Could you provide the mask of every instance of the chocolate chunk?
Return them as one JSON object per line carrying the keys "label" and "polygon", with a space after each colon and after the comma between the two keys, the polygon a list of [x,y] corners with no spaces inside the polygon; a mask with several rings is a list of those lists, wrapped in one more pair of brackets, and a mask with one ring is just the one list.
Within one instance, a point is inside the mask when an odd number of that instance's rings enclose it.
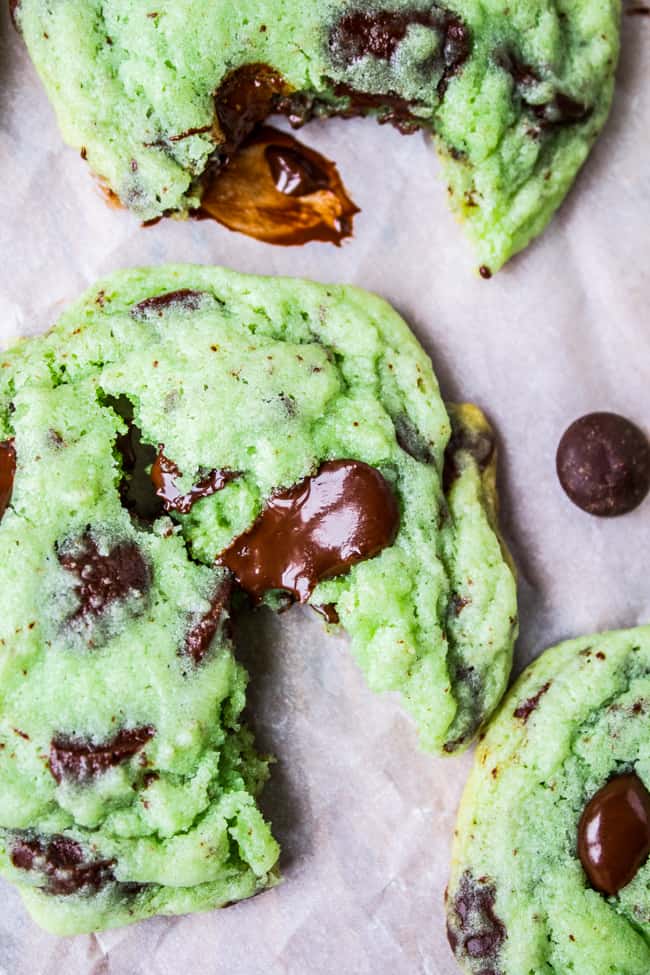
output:
{"label": "chocolate chunk", "polygon": [[498,971],[498,956],[506,936],[505,926],[495,912],[496,888],[484,878],[477,880],[467,870],[461,877],[448,918],[448,939],[453,952],[461,962],[468,957],[482,962],[489,967],[481,967],[481,972]]}
{"label": "chocolate chunk", "polygon": [[494,55],[494,62],[513,78],[516,90],[524,103],[541,124],[542,128],[551,128],[574,124],[584,121],[591,115],[593,108],[562,92],[556,92],[551,99],[541,104],[530,101],[530,89],[541,82],[541,76],[533,67],[525,63],[513,51],[501,50]]}
{"label": "chocolate chunk", "polygon": [[282,101],[290,96],[291,90],[280,73],[270,66],[262,63],[256,63],[243,66],[230,73],[221,85],[215,97],[217,115],[224,138],[224,150],[227,155],[233,153],[258,124],[264,122],[272,113],[288,108],[287,103]]}
{"label": "chocolate chunk", "polygon": [[329,177],[326,169],[319,166],[302,151],[303,147],[272,144],[265,147],[264,154],[277,190],[289,196],[306,196],[329,187]]}
{"label": "chocolate chunk", "polygon": [[650,795],[636,774],[625,774],[612,779],[591,798],[581,817],[578,829],[578,855],[592,887],[607,895],[613,896],[630,883],[646,860],[650,851]]}
{"label": "chocolate chunk", "polygon": [[181,308],[187,311],[197,311],[205,297],[205,293],[185,288],[144,299],[133,306],[130,312],[133,318],[144,319],[154,317],[163,317],[165,311],[171,307]]}
{"label": "chocolate chunk", "polygon": [[215,171],[206,179],[200,207],[192,216],[199,219],[213,219],[225,226],[259,240],[285,246],[297,246],[316,240],[331,242],[338,246],[346,238],[352,236],[353,218],[359,211],[348,194],[335,164],[289,135],[265,125],[248,139],[226,165]]}
{"label": "chocolate chunk", "polygon": [[238,538],[216,560],[231,569],[242,588],[259,600],[268,590],[286,590],[303,603],[320,581],[346,572],[354,564],[375,556],[393,542],[399,526],[399,509],[391,487],[376,469],[354,459],[325,462],[316,474],[287,489],[273,495],[252,528]]}
{"label": "chocolate chunk", "polygon": [[520,719],[526,722],[530,716],[538,706],[540,701],[543,696],[550,688],[552,682],[548,681],[533,695],[517,707],[513,713],[515,717]]}
{"label": "chocolate chunk", "polygon": [[81,845],[74,840],[62,835],[55,835],[47,839],[17,837],[12,843],[10,857],[12,864],[19,869],[39,872],[47,879],[44,888],[50,894],[62,896],[74,894],[86,888],[95,891],[115,879],[113,871],[115,860],[102,860],[86,861]]}
{"label": "chocolate chunk", "polygon": [[377,121],[381,124],[391,124],[403,134],[413,134],[426,123],[414,114],[413,110],[418,107],[417,103],[412,103],[392,91],[381,95],[359,91],[353,87],[344,83],[338,83],[333,86],[336,97],[348,99],[348,107],[343,110],[337,110],[334,114],[344,118],[351,118],[357,116],[364,116],[372,112],[378,112]]}
{"label": "chocolate chunk", "polygon": [[207,612],[188,632],[185,640],[184,653],[190,656],[196,665],[200,664],[208,650],[220,624],[229,607],[232,590],[232,580],[228,577],[216,589],[211,600],[210,608]]}
{"label": "chocolate chunk", "polygon": [[59,562],[63,568],[78,577],[75,588],[80,604],[70,618],[71,623],[89,617],[100,617],[113,602],[144,594],[148,590],[151,579],[149,567],[136,543],[131,541],[118,542],[105,554],[101,553],[94,538],[87,532],[82,538],[58,553]]}
{"label": "chocolate chunk", "polygon": [[406,414],[400,414],[393,419],[393,422],[397,441],[402,450],[421,463],[435,465],[435,456],[429,442],[425,439],[411,420]]}
{"label": "chocolate chunk", "polygon": [[11,500],[16,469],[16,453],[14,445],[14,437],[0,442],[0,519],[2,518]]}
{"label": "chocolate chunk", "polygon": [[181,495],[176,486],[176,478],[181,477],[181,473],[175,463],[167,458],[163,453],[164,445],[159,445],[158,453],[151,469],[151,480],[154,486],[156,495],[161,499],[164,510],[168,512],[173,511],[183,514],[187,514],[196,502],[212,495],[223,489],[226,485],[239,476],[238,472],[214,469],[201,478],[187,493]]}
{"label": "chocolate chunk", "polygon": [[58,736],[51,740],[49,759],[50,773],[59,784],[64,780],[79,783],[85,783],[102,774],[110,768],[128,760],[140,750],[155,734],[153,726],[148,725],[129,729],[123,729],[110,739],[99,743],[81,739]]}
{"label": "chocolate chunk", "polygon": [[598,412],[584,416],[573,423],[564,434],[558,447],[556,463],[559,480],[564,490],[573,503],[590,514],[606,517],[622,515],[636,508],[644,499],[650,488],[650,445],[646,436],[637,426],[620,415],[604,412]]}
{"label": "chocolate chunk", "polygon": [[128,428],[126,433],[118,435],[116,439],[116,447],[121,456],[123,477],[120,483],[120,496],[122,505],[134,516],[141,521],[151,523],[163,514],[163,503],[156,493],[149,471],[156,458],[156,447],[143,441],[140,429],[135,425],[133,407],[127,397],[106,397],[106,404],[114,409],[126,423]]}

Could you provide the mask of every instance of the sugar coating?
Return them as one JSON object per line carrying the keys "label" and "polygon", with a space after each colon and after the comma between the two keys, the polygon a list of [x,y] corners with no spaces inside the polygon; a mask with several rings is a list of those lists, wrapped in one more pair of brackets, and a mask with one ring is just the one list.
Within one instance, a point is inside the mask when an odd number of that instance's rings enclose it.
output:
{"label": "sugar coating", "polygon": [[[381,300],[356,289],[244,276],[216,268],[179,266],[121,272],[95,285],[46,336],[21,342],[3,355],[0,377],[0,437],[14,437],[18,465],[11,502],[0,523],[0,560],[6,580],[0,588],[0,871],[17,883],[36,920],[58,933],[94,930],[156,914],[202,910],[246,897],[274,882],[278,848],[254,801],[268,772],[240,718],[247,676],[234,659],[228,629],[228,598],[213,639],[199,660],[187,652],[188,631],[209,612],[226,576],[214,563],[221,550],[251,525],[274,489],[295,484],[328,459],[353,458],[378,467],[395,492],[402,513],[396,542],[378,556],[315,588],[312,604],[334,604],[372,689],[399,691],[427,749],[451,751],[466,746],[498,702],[507,681],[516,626],[515,582],[495,529],[494,459],[475,448],[489,427],[475,407],[453,408],[455,448],[446,455],[454,470],[445,496],[441,477],[452,426],[427,357],[399,316]],[[115,439],[127,429],[115,407],[127,397],[144,442],[163,448],[182,473],[177,485],[184,493],[212,468],[239,472],[221,491],[196,503],[188,515],[161,516],[150,526],[132,517],[119,498],[122,458]],[[147,565],[150,584],[79,618],[78,579],[63,563],[90,536],[101,555],[131,544]],[[15,842],[62,835],[78,842],[92,861],[110,861],[113,880],[97,889],[60,896],[43,892],[44,872],[11,863]],[[48,756],[52,739],[105,743],[123,729],[146,729],[136,754],[87,781],[54,780]]]}
{"label": "sugar coating", "polygon": [[474,974],[488,970],[508,975],[583,972],[592,975],[641,975],[650,969],[650,862],[640,867],[634,879],[615,896],[608,898],[591,887],[577,855],[578,823],[590,798],[616,775],[633,772],[650,787],[650,751],[647,732],[650,703],[650,626],[569,641],[547,652],[528,668],[504,701],[480,746],[459,814],[447,903],[451,939],[463,970]]}
{"label": "sugar coating", "polygon": [[[619,41],[620,0],[511,0],[450,0],[443,9],[426,0],[389,0],[382,4],[333,0],[308,5],[294,0],[248,0],[235,4],[205,0],[164,0],[154,5],[122,0],[21,0],[15,16],[53,103],[66,141],[83,151],[93,169],[142,220],[169,212],[186,213],[200,203],[202,172],[223,150],[225,136],[215,110],[215,95],[227,75],[245,64],[265,63],[276,69],[295,92],[306,95],[316,115],[326,115],[347,108],[337,86],[408,102],[413,118],[435,135],[453,208],[462,219],[482,266],[493,272],[543,230],[566,194],[607,117],[612,96]],[[444,44],[440,30],[412,22],[388,59],[371,54],[346,60],[329,41],[342,16],[357,12],[376,14],[378,10],[398,12],[415,19],[424,12],[458,17],[469,33],[468,58],[444,78]]]}

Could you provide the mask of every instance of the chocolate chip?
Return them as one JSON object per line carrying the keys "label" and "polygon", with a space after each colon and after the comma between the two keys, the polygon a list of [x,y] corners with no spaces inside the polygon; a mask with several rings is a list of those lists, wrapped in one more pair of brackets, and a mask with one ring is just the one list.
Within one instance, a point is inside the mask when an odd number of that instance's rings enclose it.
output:
{"label": "chocolate chip", "polygon": [[151,579],[150,569],[135,541],[125,541],[117,543],[105,554],[100,551],[94,538],[88,532],[78,540],[58,552],[60,566],[77,577],[75,589],[80,604],[70,618],[71,623],[89,617],[99,617],[114,603],[132,596],[140,596],[148,590]]}
{"label": "chocolate chip", "polygon": [[77,893],[86,888],[95,891],[115,879],[113,871],[116,861],[107,859],[86,861],[81,845],[74,840],[62,835],[55,835],[46,839],[19,837],[14,839],[11,847],[10,858],[13,866],[26,871],[36,871],[44,875],[46,882],[44,886],[46,892],[54,895],[65,896]]}
{"label": "chocolate chip", "polygon": [[461,877],[453,902],[452,908],[448,913],[448,939],[453,952],[461,962],[469,957],[486,963],[489,967],[481,967],[481,972],[498,971],[498,956],[506,936],[505,926],[495,912],[496,887],[485,878],[476,879],[467,870]]}
{"label": "chocolate chip", "polygon": [[312,608],[330,625],[335,625],[339,623],[340,619],[336,607],[333,603],[318,605],[312,603]]}
{"label": "chocolate chip", "polygon": [[443,491],[447,494],[460,473],[458,465],[458,454],[462,452],[469,453],[481,472],[485,471],[493,459],[496,446],[494,434],[488,429],[474,430],[456,423],[453,427],[451,436],[445,451],[443,471]]}
{"label": "chocolate chip", "polygon": [[192,658],[196,665],[200,664],[208,651],[219,626],[229,609],[232,590],[232,582],[231,578],[226,578],[216,589],[212,597],[210,607],[206,614],[191,627],[186,636],[183,652]]}
{"label": "chocolate chip", "polygon": [[622,515],[636,508],[644,499],[650,488],[650,446],[644,433],[634,424],[620,415],[604,412],[598,412],[584,416],[573,423],[564,434],[558,447],[556,463],[559,480],[568,497],[581,509],[591,514],[605,517]]}
{"label": "chocolate chip", "polygon": [[238,538],[220,555],[217,562],[231,569],[242,588],[259,600],[269,590],[285,590],[303,603],[320,580],[345,573],[354,564],[375,556],[393,542],[399,526],[399,511],[395,495],[383,476],[374,468],[353,459],[325,462],[316,474],[287,489],[273,495],[252,528]]}
{"label": "chocolate chip", "polygon": [[133,318],[142,319],[154,317],[163,317],[164,313],[171,307],[179,308],[186,311],[194,311],[198,310],[205,296],[205,293],[185,288],[144,299],[133,306],[130,312]]}
{"label": "chocolate chip", "polygon": [[381,124],[391,124],[403,134],[412,134],[426,123],[414,114],[414,109],[418,108],[418,103],[411,102],[392,91],[381,94],[362,92],[347,84],[338,82],[334,86],[334,94],[339,98],[346,98],[348,103],[347,108],[328,113],[337,115],[344,118],[351,118],[357,116],[364,116],[371,112],[377,112],[377,121]]}
{"label": "chocolate chip", "polygon": [[16,453],[14,445],[14,437],[0,442],[0,519],[2,518],[11,500],[16,469]]}
{"label": "chocolate chip", "polygon": [[155,729],[150,725],[121,730],[109,740],[97,743],[87,740],[57,735],[50,743],[49,766],[51,774],[59,784],[64,780],[77,783],[85,783],[104,773],[110,768],[130,759],[155,735]]}
{"label": "chocolate chip", "polygon": [[538,706],[541,699],[547,692],[550,688],[552,681],[548,681],[533,695],[520,704],[514,711],[514,716],[526,722],[530,716]]}
{"label": "chocolate chip", "polygon": [[594,795],[587,805],[580,819],[578,830],[578,851],[581,862],[593,888],[612,897],[633,880],[641,866],[646,862],[650,849],[650,795],[636,774],[624,774],[613,779]]}
{"label": "chocolate chip", "polygon": [[357,11],[344,15],[335,26],[330,35],[330,48],[336,60],[350,63],[369,55],[384,60],[389,60],[405,37],[410,24],[431,25],[431,16],[426,12],[377,11],[372,13]]}
{"label": "chocolate chip", "polygon": [[223,489],[229,483],[241,475],[237,472],[227,470],[215,469],[204,475],[186,494],[181,494],[176,486],[176,479],[182,476],[180,471],[174,462],[168,459],[163,453],[164,445],[159,445],[158,453],[151,469],[151,479],[157,496],[161,499],[164,510],[168,512],[173,511],[183,514],[187,514],[196,502],[212,495]]}
{"label": "chocolate chip", "polygon": [[586,120],[594,112],[592,107],[561,91],[556,92],[551,98],[541,104],[530,100],[530,89],[539,84],[543,80],[537,70],[524,62],[513,51],[501,50],[494,54],[495,63],[512,76],[517,92],[526,106],[539,121],[542,128],[554,128],[578,123]]}

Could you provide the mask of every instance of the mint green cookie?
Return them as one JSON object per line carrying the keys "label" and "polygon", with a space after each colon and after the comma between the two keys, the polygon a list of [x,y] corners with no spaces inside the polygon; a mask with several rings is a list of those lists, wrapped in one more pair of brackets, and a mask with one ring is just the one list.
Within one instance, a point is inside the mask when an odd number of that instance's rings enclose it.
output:
{"label": "mint green cookie", "polygon": [[20,0],[14,15],[58,114],[65,139],[81,151],[93,169],[143,221],[174,212],[185,214],[200,204],[204,171],[224,163],[255,125],[272,113],[284,113],[297,125],[313,117],[372,113],[408,132],[421,126],[435,134],[453,207],[464,222],[486,277],[541,232],[566,194],[605,121],[611,101],[619,40],[619,0],[580,0],[576,2],[476,0],[452,0],[444,7],[420,0],[304,3],[297,0],[248,0],[236,4],[218,0],[165,0],[152,6],[139,0]]}
{"label": "mint green cookie", "polygon": [[[360,523],[384,539],[371,552],[340,554],[301,595],[349,632],[352,649],[374,690],[398,690],[426,749],[450,751],[466,746],[498,702],[508,678],[516,620],[515,583],[495,530],[494,441],[486,422],[476,407],[453,407],[454,434],[428,359],[402,320],[382,300],[352,288],[247,277],[213,267],[172,267],[122,272],[98,284],[67,312],[48,336],[24,341],[4,354],[0,376],[0,564],[5,578],[0,590],[0,872],[17,884],[36,920],[55,932],[96,930],[156,914],[202,910],[246,897],[273,882],[278,849],[254,802],[268,770],[239,719],[247,679],[233,658],[228,620],[237,589],[228,568],[239,544],[239,581],[246,577],[241,539],[287,491],[345,463],[371,484],[395,523],[365,517],[361,498]],[[312,521],[313,536],[320,539],[339,524],[335,500],[333,520]],[[264,595],[273,606],[287,605],[282,585]],[[295,537],[279,532],[274,554]]]}
{"label": "mint green cookie", "polygon": [[650,737],[647,730],[650,701],[650,626],[570,641],[546,652],[532,664],[509,693],[479,746],[474,767],[459,812],[447,902],[450,943],[463,970],[474,975],[485,973],[544,975],[573,972],[594,975],[645,975],[650,969],[650,795]]}

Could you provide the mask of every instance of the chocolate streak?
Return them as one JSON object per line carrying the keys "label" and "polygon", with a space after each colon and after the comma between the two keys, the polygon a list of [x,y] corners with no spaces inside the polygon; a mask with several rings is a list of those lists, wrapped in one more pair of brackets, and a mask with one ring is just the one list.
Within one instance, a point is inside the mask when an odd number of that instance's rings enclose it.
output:
{"label": "chocolate streak", "polygon": [[17,837],[11,847],[10,858],[14,867],[27,871],[37,871],[46,877],[45,889],[47,893],[62,896],[74,894],[84,889],[98,890],[107,883],[114,881],[114,872],[115,860],[103,860],[85,861],[82,847],[74,840],[62,835],[55,835],[47,839]]}
{"label": "chocolate streak", "polygon": [[219,626],[229,606],[233,586],[232,581],[229,577],[223,581],[221,585],[217,587],[212,598],[210,608],[204,616],[194,624],[187,634],[184,647],[184,653],[191,657],[195,665],[199,665],[208,651]]}
{"label": "chocolate streak", "polygon": [[185,288],[163,294],[147,298],[133,306],[130,313],[135,318],[162,317],[165,311],[171,306],[178,307],[188,311],[198,310],[205,293]]}
{"label": "chocolate streak", "polygon": [[393,542],[399,525],[399,510],[393,491],[380,473],[374,468],[354,459],[325,462],[316,474],[287,489],[273,495],[252,528],[238,538],[218,558],[218,563],[230,568],[238,582],[253,598],[260,599],[268,590],[285,590],[304,603],[320,580],[344,573],[354,564],[375,556]]}
{"label": "chocolate streak", "polygon": [[513,713],[515,717],[522,720],[526,723],[531,714],[536,710],[542,697],[550,689],[552,681],[548,681],[533,695],[518,706]]}
{"label": "chocolate streak", "polygon": [[49,759],[50,772],[59,785],[64,780],[80,784],[85,783],[104,773],[110,768],[130,759],[155,735],[155,729],[150,725],[121,730],[112,738],[102,743],[94,743],[88,740],[58,736],[51,740]]}
{"label": "chocolate streak", "polygon": [[229,483],[239,476],[238,472],[227,470],[214,469],[207,474],[185,494],[181,494],[176,487],[176,478],[181,477],[181,473],[175,463],[167,458],[163,453],[164,445],[159,445],[158,453],[151,470],[151,478],[157,495],[162,501],[164,509],[168,512],[173,511],[183,514],[187,514],[196,502],[221,490]]}
{"label": "chocolate streak", "polygon": [[0,443],[0,519],[2,518],[11,500],[16,469],[16,453],[14,445],[14,438],[10,438]]}

